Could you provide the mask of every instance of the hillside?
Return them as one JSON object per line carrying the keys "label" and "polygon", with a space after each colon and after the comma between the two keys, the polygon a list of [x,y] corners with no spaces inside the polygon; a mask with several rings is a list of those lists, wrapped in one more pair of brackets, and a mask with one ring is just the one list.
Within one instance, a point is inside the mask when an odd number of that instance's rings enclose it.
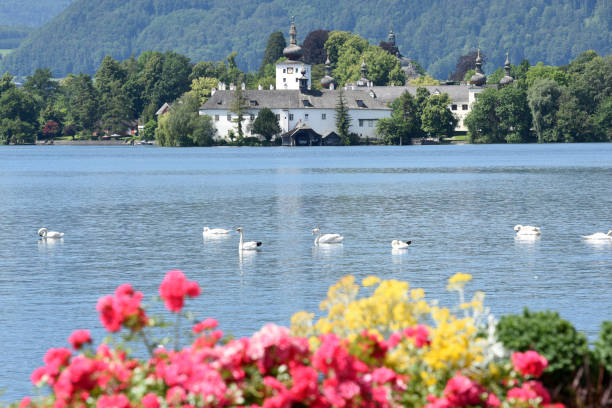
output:
{"label": "hillside", "polygon": [[386,39],[390,25],[395,30],[398,46],[403,54],[418,61],[435,77],[444,78],[454,69],[457,58],[480,45],[489,62],[484,69],[490,72],[503,64],[505,52],[509,51],[513,63],[527,57],[532,63],[540,61],[554,65],[565,64],[584,50],[593,49],[603,55],[610,54],[612,41],[610,26],[612,19],[612,2],[607,0],[468,0],[458,3],[451,0],[433,0],[428,2],[392,0],[380,1],[375,5],[369,0],[337,0],[331,8],[327,0],[300,2],[285,0],[179,0],[75,0],[65,11],[24,40],[18,50],[4,59],[2,69],[18,75],[26,75],[41,67],[49,67],[55,76],[81,72],[94,73],[107,53],[120,60],[147,50],[172,50],[186,55],[193,60],[222,60],[233,50],[238,51],[237,62],[240,68],[252,71],[259,69],[268,35],[275,30],[282,30],[287,37],[290,16],[294,14],[300,42],[314,29],[347,30],[357,33],[375,44]]}
{"label": "hillside", "polygon": [[0,25],[37,27],[42,25],[57,15],[69,5],[72,0],[2,0],[0,3]]}

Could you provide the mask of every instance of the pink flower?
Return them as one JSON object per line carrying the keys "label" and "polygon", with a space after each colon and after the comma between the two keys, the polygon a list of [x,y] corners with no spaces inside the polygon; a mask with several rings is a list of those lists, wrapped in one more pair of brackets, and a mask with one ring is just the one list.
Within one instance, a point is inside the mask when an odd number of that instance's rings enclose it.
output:
{"label": "pink flower", "polygon": [[410,327],[406,328],[403,332],[404,336],[408,337],[413,339],[416,347],[420,348],[424,346],[430,344],[429,336],[429,332],[426,326],[422,325],[417,325]]}
{"label": "pink flower", "polygon": [[72,346],[76,350],[80,349],[83,345],[83,344],[92,342],[91,336],[89,330],[75,330],[68,339],[68,341]]}
{"label": "pink flower", "polygon": [[547,359],[535,351],[530,350],[523,353],[517,352],[513,353],[511,358],[515,369],[517,371],[524,376],[530,375],[537,379],[547,367],[548,363]]}
{"label": "pink flower", "polygon": [[478,406],[482,406],[483,402],[481,395],[486,391],[484,387],[469,378],[459,374],[457,374],[447,382],[447,384],[444,390],[444,394],[451,406],[455,407]]}
{"label": "pink flower", "polygon": [[29,397],[24,397],[20,402],[18,406],[18,408],[29,408],[31,403],[31,398]]}
{"label": "pink flower", "polygon": [[498,397],[494,394],[493,393],[489,393],[487,397],[486,403],[487,407],[496,408],[501,406],[501,402]]}
{"label": "pink flower", "polygon": [[372,373],[372,379],[375,383],[379,384],[383,384],[389,382],[394,379],[395,379],[396,375],[395,371],[385,367],[379,367],[381,368],[376,368]]}
{"label": "pink flower", "polygon": [[429,401],[429,404],[425,405],[425,407],[423,408],[450,408],[451,406],[447,398],[438,398],[433,395],[434,394],[429,394],[427,397],[427,401]]}
{"label": "pink flower", "polygon": [[143,397],[141,401],[143,406],[143,408],[158,408],[160,407],[160,403],[158,398],[156,394],[152,393],[148,393]]}
{"label": "pink flower", "polygon": [[550,395],[543,385],[540,382],[531,380],[533,381],[527,381],[523,384],[521,388],[513,388],[508,391],[507,397],[525,401],[533,400],[540,397],[542,404],[550,404]]}
{"label": "pink flower", "polygon": [[166,275],[159,288],[160,297],[164,300],[166,308],[171,311],[177,313],[181,310],[184,304],[184,300],[185,296],[193,297],[198,296],[201,292],[199,285],[194,281],[187,281],[185,276],[181,270],[171,270]]}
{"label": "pink flower", "polygon": [[97,408],[131,408],[131,405],[127,397],[123,394],[117,394],[115,395],[104,395],[99,398],[96,405]]}
{"label": "pink flower", "polygon": [[215,329],[218,325],[218,324],[217,320],[212,318],[208,318],[203,321],[196,324],[192,327],[193,332],[195,333],[199,333],[205,330]]}
{"label": "pink flower", "polygon": [[99,299],[96,308],[100,313],[100,321],[108,331],[114,332],[119,331],[122,325],[134,330],[139,330],[146,325],[148,319],[143,310],[140,303],[144,295],[140,292],[135,292],[129,284],[123,284],[118,287],[115,292],[115,296],[108,295]]}

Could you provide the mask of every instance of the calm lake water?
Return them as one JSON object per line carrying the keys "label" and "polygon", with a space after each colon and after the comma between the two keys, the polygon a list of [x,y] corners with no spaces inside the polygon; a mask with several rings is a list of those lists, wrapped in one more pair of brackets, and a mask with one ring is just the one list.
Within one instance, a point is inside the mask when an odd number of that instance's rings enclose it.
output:
{"label": "calm lake water", "polygon": [[[186,305],[200,317],[217,317],[224,332],[247,337],[268,321],[288,326],[291,314],[302,309],[317,312],[329,286],[348,273],[360,278],[371,274],[408,281],[445,304],[454,304],[456,298],[445,291],[446,280],[456,272],[469,272],[475,277],[468,291],[485,290],[487,304],[496,316],[521,312],[523,307],[555,310],[594,340],[601,321],[612,319],[612,244],[595,245],[584,242],[579,235],[612,229],[612,144],[419,146],[332,148],[216,148],[170,149],[147,147],[1,147],[0,152],[0,341],[3,347],[0,387],[8,389],[0,399],[11,401],[33,392],[28,376],[41,362],[47,348],[67,345],[66,339],[75,328],[90,328],[97,342],[105,336],[95,309],[96,300],[127,281],[144,294],[153,311],[164,312],[159,303],[151,302],[166,271],[177,267],[203,286],[203,294]],[[202,227],[245,228],[245,238],[264,241],[261,252],[238,257],[238,234],[215,240],[203,240]],[[314,248],[311,230],[318,225],[323,232],[343,233],[346,243],[334,248]],[[513,226],[520,223],[541,226],[542,238],[532,242],[516,241]],[[35,232],[43,226],[66,233],[63,240],[40,242]],[[391,239],[412,239],[412,247],[400,254],[391,253]]]}

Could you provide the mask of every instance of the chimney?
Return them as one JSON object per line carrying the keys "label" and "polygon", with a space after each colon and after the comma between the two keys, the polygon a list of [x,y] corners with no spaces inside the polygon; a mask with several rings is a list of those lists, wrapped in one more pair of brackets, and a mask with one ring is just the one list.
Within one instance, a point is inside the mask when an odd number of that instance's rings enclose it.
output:
{"label": "chimney", "polygon": [[330,83],[329,88],[330,90],[334,90],[335,89],[335,85],[332,81],[332,83]]}
{"label": "chimney", "polygon": [[218,84],[218,88],[219,90],[223,90],[223,84],[224,86],[223,82],[219,81]]}
{"label": "chimney", "polygon": [[236,89],[234,83],[230,83],[229,87],[231,88],[228,90],[233,91]]}
{"label": "chimney", "polygon": [[270,90],[274,90],[274,87],[271,83],[269,87]]}
{"label": "chimney", "polygon": [[263,87],[260,83],[258,86],[258,90],[263,90]]}
{"label": "chimney", "polygon": [[246,86],[244,82],[241,83],[241,88],[242,90],[246,90]]}
{"label": "chimney", "polygon": [[213,96],[216,92],[216,88],[213,87],[211,90],[211,96]]}

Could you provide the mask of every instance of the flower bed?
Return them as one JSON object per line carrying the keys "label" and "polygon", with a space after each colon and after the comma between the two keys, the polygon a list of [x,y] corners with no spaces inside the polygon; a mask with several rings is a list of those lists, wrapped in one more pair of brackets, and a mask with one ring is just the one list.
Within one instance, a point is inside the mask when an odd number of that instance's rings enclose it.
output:
{"label": "flower bed", "polygon": [[[393,407],[398,406],[440,408],[463,407],[555,407],[549,392],[537,379],[547,367],[548,361],[535,351],[509,354],[495,338],[495,323],[483,306],[484,295],[478,292],[469,302],[464,302],[463,287],[472,277],[459,273],[449,280],[448,289],[459,293],[460,302],[456,310],[440,307],[434,302],[427,302],[422,289],[410,289],[408,283],[371,277],[364,280],[364,290],[372,291],[369,296],[359,296],[360,287],[350,275],[332,287],[321,307],[327,314],[314,322],[314,315],[306,312],[295,313],[290,329],[269,323],[249,338],[228,339],[217,328],[217,321],[210,318],[194,323],[191,329],[194,341],[180,349],[177,334],[173,348],[153,342],[150,337],[156,326],[164,324],[158,319],[149,317],[142,303],[143,295],[128,284],[120,285],[114,294],[100,298],[97,305],[101,323],[111,334],[122,331],[130,341],[141,339],[150,355],[145,359],[133,358],[125,348],[102,343],[94,349],[89,331],[77,330],[68,339],[73,348],[52,348],[43,356],[44,366],[35,370],[31,377],[33,384],[51,389],[48,394],[36,399],[24,398],[16,407],[74,407],[123,408],[259,406],[264,407]],[[160,287],[158,293],[170,312],[181,318],[186,298],[200,295],[200,287],[179,271],[169,271]]]}

